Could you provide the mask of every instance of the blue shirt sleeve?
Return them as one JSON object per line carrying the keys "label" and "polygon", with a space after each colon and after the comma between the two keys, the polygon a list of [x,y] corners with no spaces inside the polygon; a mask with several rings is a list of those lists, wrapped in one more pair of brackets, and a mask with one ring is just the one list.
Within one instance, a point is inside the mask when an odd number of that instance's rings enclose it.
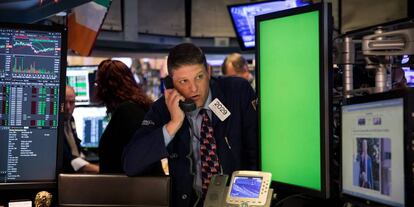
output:
{"label": "blue shirt sleeve", "polygon": [[165,124],[162,128],[163,135],[164,139],[165,145],[166,146],[172,141],[173,137],[169,135],[169,134],[166,128],[166,126]]}

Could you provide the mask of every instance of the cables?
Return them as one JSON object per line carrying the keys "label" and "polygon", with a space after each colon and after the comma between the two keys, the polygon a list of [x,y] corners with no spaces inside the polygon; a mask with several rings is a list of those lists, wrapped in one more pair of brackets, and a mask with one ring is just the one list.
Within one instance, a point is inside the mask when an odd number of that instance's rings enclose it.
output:
{"label": "cables", "polygon": [[289,197],[284,198],[273,205],[273,207],[276,207],[281,205],[287,200],[297,197],[302,197],[303,195],[301,192],[300,194],[296,194],[288,196]]}

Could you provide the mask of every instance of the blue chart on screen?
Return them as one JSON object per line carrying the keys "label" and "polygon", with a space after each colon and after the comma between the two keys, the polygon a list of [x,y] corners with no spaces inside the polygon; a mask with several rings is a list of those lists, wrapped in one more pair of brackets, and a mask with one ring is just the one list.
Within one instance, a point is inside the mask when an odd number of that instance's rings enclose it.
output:
{"label": "blue chart on screen", "polygon": [[105,129],[109,122],[106,112],[106,107],[102,106],[86,106],[84,107],[76,107],[73,113],[74,120],[75,120],[78,138],[81,140],[81,146],[89,148],[97,148],[99,145],[99,141]]}
{"label": "blue chart on screen", "polygon": [[231,197],[246,198],[258,198],[260,193],[261,188],[262,178],[253,177],[236,177],[232,186],[231,191]]}

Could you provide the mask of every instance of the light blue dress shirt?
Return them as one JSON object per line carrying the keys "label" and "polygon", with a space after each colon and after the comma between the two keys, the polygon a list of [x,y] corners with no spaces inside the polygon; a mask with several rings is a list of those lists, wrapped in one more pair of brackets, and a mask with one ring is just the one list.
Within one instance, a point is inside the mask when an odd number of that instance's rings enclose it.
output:
{"label": "light blue dress shirt", "polygon": [[[201,192],[202,183],[201,172],[201,166],[200,149],[199,151],[200,145],[200,131],[201,127],[202,117],[199,113],[202,108],[197,108],[197,109],[191,112],[185,112],[186,117],[190,124],[190,134],[192,138],[192,147],[191,151],[193,156],[193,160],[196,164],[196,176],[194,187],[197,191]],[[206,101],[202,109],[206,109],[208,115],[211,121],[212,119],[212,111],[208,106],[212,100],[211,92],[209,89],[209,93]],[[162,127],[165,144],[166,147],[174,137],[170,136],[166,128],[166,124]]]}

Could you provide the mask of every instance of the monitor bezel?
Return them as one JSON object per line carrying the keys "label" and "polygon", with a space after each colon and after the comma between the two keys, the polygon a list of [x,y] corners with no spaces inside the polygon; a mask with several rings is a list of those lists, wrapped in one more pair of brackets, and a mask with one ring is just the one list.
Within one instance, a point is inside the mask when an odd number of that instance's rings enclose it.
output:
{"label": "monitor bezel", "polygon": [[[256,5],[265,4],[271,2],[284,1],[286,0],[264,0],[266,1],[255,2],[243,3],[237,4],[227,5],[227,10],[230,17],[233,28],[238,42],[241,50],[246,51],[254,51],[256,47],[254,46],[250,47],[246,47],[244,43],[243,39],[241,35],[238,31],[238,28],[232,15],[231,9],[235,7],[245,6],[249,6]],[[313,2],[309,1],[310,4]],[[256,32],[256,29],[255,30]]]}
{"label": "monitor bezel", "polygon": [[[412,144],[413,136],[413,127],[414,121],[412,115],[414,112],[414,89],[410,88],[404,89],[379,93],[356,97],[349,98],[344,101],[344,106],[367,103],[372,102],[379,101],[383,101],[393,99],[403,98],[404,139],[404,173],[405,177],[404,182],[405,186],[404,191],[405,189],[405,206],[414,206],[414,199],[412,195],[414,191],[412,181],[414,177],[412,168],[414,159],[413,142]],[[389,205],[380,203],[376,201],[365,198],[360,197],[351,195],[343,192],[342,185],[343,180],[341,176],[341,183],[340,196],[343,200],[363,206]],[[339,172],[342,174],[342,164]],[[342,142],[342,135],[341,137],[341,144]],[[341,150],[342,152],[342,145]]]}
{"label": "monitor bezel", "polygon": [[21,190],[26,189],[30,190],[41,189],[55,189],[56,187],[58,175],[62,168],[63,144],[63,125],[60,124],[63,123],[64,104],[65,88],[65,84],[67,60],[67,28],[61,25],[55,25],[51,26],[47,25],[29,24],[14,23],[0,22],[0,28],[8,29],[21,30],[43,31],[46,32],[59,32],[61,35],[61,46],[60,69],[59,102],[58,111],[59,109],[57,132],[56,164],[55,175],[53,179],[41,180],[15,181],[17,182],[0,182],[0,191],[7,190]]}
{"label": "monitor bezel", "polygon": [[98,69],[98,65],[67,65],[66,67],[67,69],[78,68],[86,67],[87,68],[91,68],[96,67],[95,71],[96,70]]}
{"label": "monitor bezel", "polygon": [[[330,175],[330,157],[332,157],[331,146],[331,137],[333,136],[332,107],[332,91],[331,89],[333,85],[332,64],[332,58],[331,54],[332,48],[332,33],[333,23],[331,18],[332,8],[330,3],[319,3],[309,5],[257,16],[255,18],[256,28],[256,81],[258,84],[256,85],[259,99],[258,110],[259,118],[258,125],[259,142],[261,141],[260,118],[261,111],[260,102],[261,93],[260,88],[260,39],[258,38],[260,35],[260,22],[273,19],[301,14],[315,11],[319,11],[319,67],[319,73],[320,113],[320,146],[321,152],[320,156],[321,172],[321,189],[320,191],[313,189],[272,180],[272,188],[280,192],[286,192],[289,194],[298,193],[314,197],[326,199],[331,197],[331,189],[332,187]],[[259,154],[259,166],[262,171],[261,160],[261,154]],[[259,143],[259,149],[261,147],[261,143]]]}

